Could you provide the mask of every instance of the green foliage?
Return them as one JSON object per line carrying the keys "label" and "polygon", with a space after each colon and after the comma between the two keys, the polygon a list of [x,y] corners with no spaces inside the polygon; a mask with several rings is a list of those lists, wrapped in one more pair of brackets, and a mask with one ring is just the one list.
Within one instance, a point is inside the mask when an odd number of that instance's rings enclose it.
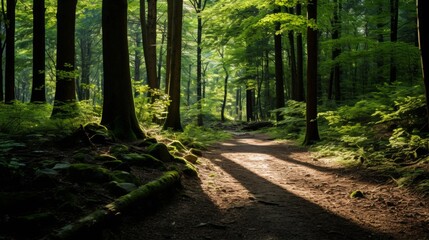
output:
{"label": "green foliage", "polygon": [[[388,179],[393,178],[399,186],[413,186],[422,191],[428,191],[427,182],[429,175],[426,167],[429,156],[429,135],[424,131],[427,121],[424,95],[422,85],[410,86],[408,84],[396,83],[379,86],[376,91],[365,95],[365,99],[340,106],[322,106],[319,116],[319,126],[323,141],[314,146],[315,158],[328,157],[351,166],[364,166],[369,169],[376,171],[378,175]],[[282,112],[284,119],[274,131],[277,137],[282,136],[286,138],[299,139],[305,127],[305,104],[290,101],[284,109],[276,110]]]}
{"label": "green foliage", "polygon": [[[146,126],[150,126],[150,125],[154,119],[162,120],[166,118],[167,114],[167,108],[170,102],[168,95],[164,93],[158,89],[149,89],[148,85],[142,85],[138,82],[134,82],[134,88],[137,95],[134,100],[136,110],[136,114],[138,121]],[[153,97],[154,101],[148,96],[149,93]]]}

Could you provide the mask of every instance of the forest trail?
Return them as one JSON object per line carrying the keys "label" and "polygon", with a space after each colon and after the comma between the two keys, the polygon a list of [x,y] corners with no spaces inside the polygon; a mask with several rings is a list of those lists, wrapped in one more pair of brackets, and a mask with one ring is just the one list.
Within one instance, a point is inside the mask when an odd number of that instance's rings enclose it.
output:
{"label": "forest trail", "polygon": [[[127,217],[119,228],[111,231],[106,239],[245,239],[265,240],[286,239],[429,239],[429,204],[426,199],[420,198],[407,191],[388,184],[374,181],[359,174],[359,170],[347,170],[322,159],[313,159],[305,149],[287,142],[273,141],[262,134],[235,134],[233,139],[215,145],[207,151],[198,166],[200,179],[184,179],[184,190],[169,203],[154,214],[143,218],[137,216]],[[350,193],[358,189],[364,193],[365,198],[350,198]]]}

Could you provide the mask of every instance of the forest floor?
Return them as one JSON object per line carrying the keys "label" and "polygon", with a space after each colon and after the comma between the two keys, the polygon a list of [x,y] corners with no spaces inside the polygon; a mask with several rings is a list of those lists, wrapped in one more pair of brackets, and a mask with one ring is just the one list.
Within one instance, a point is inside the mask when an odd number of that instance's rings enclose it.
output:
{"label": "forest floor", "polygon": [[[429,239],[429,200],[398,186],[360,168],[349,169],[327,159],[316,159],[304,148],[285,141],[275,141],[262,134],[244,133],[236,133],[232,139],[215,145],[205,152],[198,165],[199,178],[183,178],[183,189],[167,204],[154,213],[142,217],[143,213],[136,213],[124,219],[118,228],[112,229],[105,235],[104,239],[246,239],[417,239]],[[353,198],[349,195],[358,190],[364,195]]]}

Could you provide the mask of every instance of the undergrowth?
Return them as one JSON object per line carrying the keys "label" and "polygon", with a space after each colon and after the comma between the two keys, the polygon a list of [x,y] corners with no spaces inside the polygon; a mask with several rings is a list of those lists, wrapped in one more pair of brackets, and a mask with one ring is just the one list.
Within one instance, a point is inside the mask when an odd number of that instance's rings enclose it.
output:
{"label": "undergrowth", "polygon": [[[311,148],[317,158],[330,158],[351,166],[361,166],[355,171],[363,171],[362,169],[373,171],[380,177],[393,180],[399,186],[412,188],[424,194],[429,194],[429,138],[423,89],[421,85],[411,86],[399,83],[380,86],[376,92],[366,94],[362,99],[339,106],[334,106],[327,104],[320,106],[318,118],[319,130],[322,140]],[[302,142],[305,132],[305,103],[299,103],[290,100],[284,109],[279,109],[284,117],[283,121],[279,122],[277,127],[270,130],[271,135],[278,138],[287,138]]]}

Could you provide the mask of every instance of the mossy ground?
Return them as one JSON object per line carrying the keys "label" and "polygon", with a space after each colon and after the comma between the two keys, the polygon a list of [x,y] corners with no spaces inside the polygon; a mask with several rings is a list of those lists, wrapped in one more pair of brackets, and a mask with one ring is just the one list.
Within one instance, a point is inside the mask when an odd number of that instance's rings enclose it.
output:
{"label": "mossy ground", "polygon": [[[102,207],[120,197],[158,178],[170,169],[179,170],[186,175],[188,167],[195,170],[189,162],[168,161],[156,158],[160,156],[175,159],[167,152],[163,152],[158,156],[150,155],[148,148],[154,144],[163,145],[152,141],[147,141],[143,144],[117,144],[103,139],[102,143],[91,143],[81,139],[84,134],[73,134],[69,136],[41,133],[30,137],[26,135],[0,135],[0,235],[0,239],[40,239],[65,225],[78,219]],[[101,132],[93,131],[101,136]]]}

